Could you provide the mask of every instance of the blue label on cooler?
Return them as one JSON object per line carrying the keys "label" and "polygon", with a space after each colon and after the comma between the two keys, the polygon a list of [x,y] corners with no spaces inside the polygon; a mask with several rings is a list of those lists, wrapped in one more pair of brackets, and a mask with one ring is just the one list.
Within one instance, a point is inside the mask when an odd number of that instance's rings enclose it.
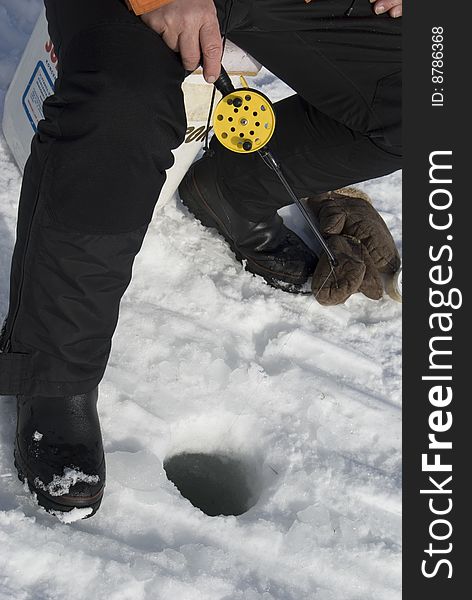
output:
{"label": "blue label on cooler", "polygon": [[29,81],[22,98],[22,104],[29,121],[34,131],[36,132],[37,124],[43,117],[43,103],[46,98],[53,94],[54,88],[54,83],[47,71],[43,62],[39,60]]}

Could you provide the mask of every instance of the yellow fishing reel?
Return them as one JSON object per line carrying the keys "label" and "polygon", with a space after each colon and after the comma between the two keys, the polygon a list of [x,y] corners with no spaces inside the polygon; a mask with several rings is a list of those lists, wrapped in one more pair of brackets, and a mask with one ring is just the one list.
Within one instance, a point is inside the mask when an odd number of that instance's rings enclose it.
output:
{"label": "yellow fishing reel", "polygon": [[259,151],[269,142],[275,130],[276,119],[272,103],[264,94],[248,87],[245,79],[241,75],[242,88],[235,89],[226,73],[226,77],[220,77],[217,88],[224,95],[215,108],[213,119],[213,127],[215,135],[222,145],[229,150],[238,153],[250,153]]}

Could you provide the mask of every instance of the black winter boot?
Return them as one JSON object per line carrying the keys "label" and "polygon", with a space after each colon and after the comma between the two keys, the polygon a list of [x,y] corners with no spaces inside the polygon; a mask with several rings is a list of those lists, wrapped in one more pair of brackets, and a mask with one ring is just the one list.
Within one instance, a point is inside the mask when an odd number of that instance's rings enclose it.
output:
{"label": "black winter boot", "polygon": [[299,237],[285,226],[280,216],[276,214],[264,222],[257,223],[249,221],[235,211],[225,199],[216,179],[215,170],[215,161],[207,155],[192,165],[179,187],[179,193],[183,203],[203,225],[215,228],[225,239],[240,262],[246,261],[245,267],[248,271],[261,276],[273,287],[296,293],[301,291],[308,278],[314,271],[317,260],[315,256]]}
{"label": "black winter boot", "polygon": [[48,511],[68,512],[75,508],[84,509],[83,518],[92,516],[98,509],[102,499],[105,483],[105,461],[99,420],[97,412],[98,387],[86,394],[62,397],[19,396],[17,400],[17,428],[15,448],[15,463],[20,480],[26,480],[31,492],[37,495],[37,502]]}

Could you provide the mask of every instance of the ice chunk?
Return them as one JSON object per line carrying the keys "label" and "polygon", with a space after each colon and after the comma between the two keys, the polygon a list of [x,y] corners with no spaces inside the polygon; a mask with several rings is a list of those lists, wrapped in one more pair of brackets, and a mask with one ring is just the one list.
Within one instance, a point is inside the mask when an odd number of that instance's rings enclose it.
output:
{"label": "ice chunk", "polygon": [[161,485],[165,477],[161,461],[153,454],[145,449],[137,452],[130,452],[118,451],[111,453],[108,457],[108,468],[111,478],[120,482],[124,486],[136,490],[149,491],[158,489]]}
{"label": "ice chunk", "polygon": [[86,508],[73,508],[70,512],[54,511],[50,512],[60,521],[65,524],[69,524],[83,519],[90,515],[93,510],[91,506]]}

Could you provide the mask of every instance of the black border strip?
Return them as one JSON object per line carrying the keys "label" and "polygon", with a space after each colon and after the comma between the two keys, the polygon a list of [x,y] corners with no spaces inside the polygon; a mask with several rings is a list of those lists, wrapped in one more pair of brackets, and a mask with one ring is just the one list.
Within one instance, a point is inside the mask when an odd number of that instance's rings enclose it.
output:
{"label": "black border strip", "polygon": [[[471,5],[467,2],[450,3],[443,0],[405,0],[403,21],[404,43],[403,111],[404,121],[403,247],[404,251],[403,397],[404,401],[403,439],[404,468],[403,539],[404,543],[403,596],[406,600],[468,598],[465,561],[469,558],[467,539],[471,527],[466,511],[471,501],[467,487],[471,450],[465,439],[472,438],[471,422],[467,418],[472,399],[467,378],[470,333],[472,329],[468,306],[469,250],[472,234],[469,227],[472,203],[469,181],[472,175],[469,159],[471,102],[468,97],[471,84]],[[439,50],[436,28],[442,28],[442,80],[432,80],[433,52]],[[422,465],[422,454],[427,454],[426,463],[440,462],[441,470],[451,464],[451,471],[433,471]],[[459,307],[432,307],[431,303],[442,304],[441,293]],[[430,434],[446,445],[440,448],[428,448]],[[432,164],[453,166],[449,169],[438,167],[429,172]],[[429,344],[434,351],[443,350],[452,354],[433,354]],[[436,312],[448,316],[432,317]]]}

